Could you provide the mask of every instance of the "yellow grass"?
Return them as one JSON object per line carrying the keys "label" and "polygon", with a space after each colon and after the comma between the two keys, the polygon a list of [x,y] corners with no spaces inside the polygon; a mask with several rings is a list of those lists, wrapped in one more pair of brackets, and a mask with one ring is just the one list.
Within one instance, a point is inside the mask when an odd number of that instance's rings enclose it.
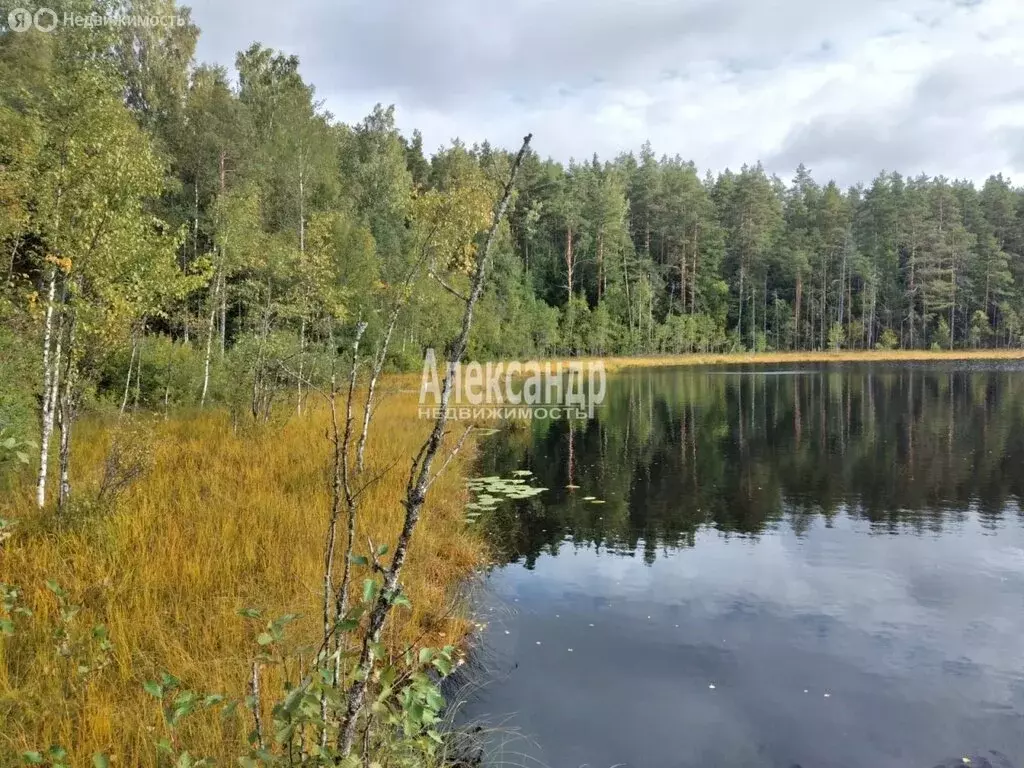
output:
{"label": "yellow grass", "polygon": [[608,371],[626,368],[737,364],[777,364],[811,362],[872,362],[889,361],[893,362],[983,360],[1024,360],[1024,349],[1012,349],[944,350],[864,350],[808,351],[722,354],[696,354],[628,357],[579,358],[560,360],[563,365],[600,360]]}
{"label": "yellow grass", "polygon": [[[236,434],[225,414],[200,414],[156,423],[155,468],[127,492],[112,515],[63,530],[33,508],[28,480],[11,498],[0,500],[0,517],[17,519],[22,532],[0,547],[0,582],[19,585],[36,616],[19,620],[18,634],[0,643],[0,765],[24,749],[43,749],[56,742],[70,751],[70,765],[88,765],[95,750],[105,750],[122,766],[155,766],[154,740],[163,735],[159,705],[141,686],[165,669],[198,690],[243,696],[257,627],[236,612],[252,605],[271,617],[298,611],[305,615],[288,633],[302,646],[318,641],[324,534],[329,504],[330,447],[325,437],[328,417],[323,409],[283,425]],[[464,525],[464,457],[433,485],[402,580],[414,608],[402,610],[387,639],[396,648],[424,633],[423,644],[444,644],[460,637],[467,623],[452,616],[454,588],[484,560],[484,546]],[[410,462],[430,425],[417,417],[416,395],[393,394],[380,405],[368,448],[368,475],[394,464],[387,476],[363,496],[358,546],[365,553],[367,535],[377,543],[394,540],[403,512],[400,502]],[[85,610],[74,622],[85,631],[96,623],[106,624],[115,647],[113,664],[84,686],[71,684],[46,633],[53,629],[57,602],[44,585],[48,578],[60,583]],[[216,716],[199,716],[186,733],[192,753],[214,757],[216,765],[231,765],[245,743],[248,722],[223,725]],[[85,423],[75,439],[74,487],[83,494],[98,482],[110,429]]]}

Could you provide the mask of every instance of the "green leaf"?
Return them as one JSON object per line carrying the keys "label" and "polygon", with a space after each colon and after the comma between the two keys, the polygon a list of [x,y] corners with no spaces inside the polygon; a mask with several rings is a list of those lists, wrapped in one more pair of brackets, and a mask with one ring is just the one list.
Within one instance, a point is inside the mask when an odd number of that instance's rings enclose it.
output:
{"label": "green leaf", "polygon": [[21,756],[24,762],[30,764],[42,764],[44,761],[43,755],[36,751],[25,751]]}
{"label": "green leaf", "polygon": [[159,700],[163,698],[163,687],[158,683],[154,681],[146,681],[143,686],[144,690]]}
{"label": "green leaf", "polygon": [[350,557],[350,561],[353,565],[362,566],[367,566],[369,563],[368,559],[365,556],[352,554]]}
{"label": "green leaf", "polygon": [[378,546],[376,550],[376,555],[379,557],[386,555],[389,550],[388,544],[383,544]]}
{"label": "green leaf", "polygon": [[95,753],[92,758],[92,762],[93,768],[110,768],[110,762],[108,757],[101,753]]}
{"label": "green leaf", "polygon": [[274,639],[272,635],[266,632],[264,632],[259,634],[257,638],[257,643],[262,646],[268,645],[274,642]]}
{"label": "green leaf", "polygon": [[65,597],[66,595],[65,591],[61,588],[57,582],[53,580],[46,580],[46,586],[52,593],[61,598]]}
{"label": "green leaf", "polygon": [[257,608],[247,607],[242,609],[238,611],[239,615],[243,616],[243,617],[252,619],[256,619],[261,617],[261,612]]}
{"label": "green leaf", "polygon": [[366,603],[370,602],[373,598],[377,589],[377,585],[374,579],[369,578],[364,580],[363,591],[363,602]]}
{"label": "green leaf", "polygon": [[15,627],[12,621],[8,619],[0,619],[0,634],[7,635],[13,635],[14,633]]}

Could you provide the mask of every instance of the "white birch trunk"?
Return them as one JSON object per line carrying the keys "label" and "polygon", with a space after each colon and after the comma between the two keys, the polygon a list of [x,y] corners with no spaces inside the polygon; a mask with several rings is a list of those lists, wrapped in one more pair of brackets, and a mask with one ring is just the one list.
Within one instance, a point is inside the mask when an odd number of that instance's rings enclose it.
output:
{"label": "white birch trunk", "polygon": [[69,476],[71,434],[74,417],[74,351],[75,323],[72,317],[68,335],[67,356],[67,362],[63,385],[63,392],[60,399],[60,447],[59,454],[60,480],[58,500],[58,509],[63,510],[70,497],[71,488]]}
{"label": "white birch trunk", "polygon": [[134,367],[135,357],[137,352],[138,340],[133,333],[132,345],[126,382],[119,414],[123,415],[126,408],[131,385],[132,377]]}
{"label": "white birch trunk", "polygon": [[223,359],[226,347],[226,284],[223,269],[221,272],[218,291],[220,302],[220,355]]}
{"label": "white birch trunk", "polygon": [[56,289],[56,266],[53,266],[49,280],[47,304],[44,323],[43,360],[44,376],[42,398],[42,411],[40,445],[40,463],[37,477],[36,500],[40,509],[45,505],[49,444],[54,425],[54,395],[58,385],[60,357],[60,344],[59,333],[56,342],[56,348],[51,355],[51,348],[53,341],[54,308]]}
{"label": "white birch trunk", "polygon": [[301,416],[303,403],[303,392],[302,385],[304,369],[305,337],[306,319],[304,314],[300,326],[300,352],[298,373],[297,382],[297,415]]}
{"label": "white birch trunk", "polygon": [[204,407],[208,391],[213,339],[215,319],[217,310],[216,293],[216,287],[217,281],[215,277],[214,282],[210,285],[215,294],[210,297],[210,313],[206,345],[203,386],[202,390],[200,408]]}

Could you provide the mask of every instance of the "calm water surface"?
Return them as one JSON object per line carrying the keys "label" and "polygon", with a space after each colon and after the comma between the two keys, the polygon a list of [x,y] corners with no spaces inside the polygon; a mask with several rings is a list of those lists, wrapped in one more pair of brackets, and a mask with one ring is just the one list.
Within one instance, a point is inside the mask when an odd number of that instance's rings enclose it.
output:
{"label": "calm water surface", "polygon": [[811,365],[783,370],[661,369],[612,376],[604,404],[590,423],[542,422],[491,437],[481,463],[484,476],[526,468],[550,491],[526,501],[506,502],[480,521],[504,556],[487,580],[482,609],[489,622],[479,652],[485,684],[466,696],[463,715],[506,726],[490,743],[489,764],[576,766],[853,766],[926,768],[970,753],[997,750],[1024,766],[1024,520],[1019,502],[1024,489],[1024,369],[995,364],[953,366]]}

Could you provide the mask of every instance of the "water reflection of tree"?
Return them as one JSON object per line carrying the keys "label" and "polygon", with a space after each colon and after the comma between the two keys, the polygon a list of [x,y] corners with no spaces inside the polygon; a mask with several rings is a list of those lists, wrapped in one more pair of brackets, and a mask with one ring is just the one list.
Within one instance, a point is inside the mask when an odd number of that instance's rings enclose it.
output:
{"label": "water reflection of tree", "polygon": [[[883,367],[817,369],[789,375],[729,375],[716,372],[650,370],[614,378],[596,419],[586,423],[537,422],[494,437],[482,459],[485,475],[529,467],[549,493],[497,511],[489,521],[496,544],[510,558],[524,557],[530,567],[538,554],[568,546],[595,546],[630,553],[641,547],[646,560],[653,561],[659,547],[690,546],[701,526],[713,526],[725,535],[755,536],[783,520],[799,533],[821,516],[828,523],[841,514],[867,520],[877,532],[937,531],[972,514],[993,529],[1007,512],[1020,517],[1018,499],[1024,489],[1024,377],[1018,373]],[[604,505],[582,501],[589,494],[605,500]]]}

